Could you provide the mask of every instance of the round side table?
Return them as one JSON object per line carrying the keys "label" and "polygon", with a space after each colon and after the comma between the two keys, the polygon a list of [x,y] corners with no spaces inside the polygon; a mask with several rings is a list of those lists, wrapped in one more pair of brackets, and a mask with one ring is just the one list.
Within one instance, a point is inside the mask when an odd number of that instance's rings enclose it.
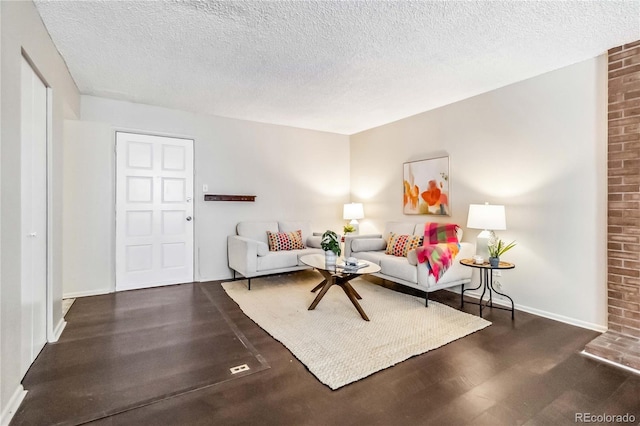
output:
{"label": "round side table", "polygon": [[[461,308],[464,304],[463,296],[465,291],[476,290],[483,288],[482,294],[478,302],[466,302],[473,304],[478,304],[480,308],[480,317],[482,317],[482,313],[483,307],[487,307],[507,310],[511,310],[512,321],[514,318],[514,303],[511,297],[503,293],[497,291],[493,286],[493,270],[503,270],[516,268],[514,264],[500,261],[498,266],[494,267],[487,262],[481,264],[477,264],[471,259],[463,259],[459,262],[465,266],[480,269],[480,282],[477,288],[464,289],[464,285],[462,286],[461,297]],[[511,308],[502,307],[493,305],[492,294],[493,292],[507,298],[511,303]],[[489,291],[489,298],[486,304],[483,303],[484,296],[487,290]]]}

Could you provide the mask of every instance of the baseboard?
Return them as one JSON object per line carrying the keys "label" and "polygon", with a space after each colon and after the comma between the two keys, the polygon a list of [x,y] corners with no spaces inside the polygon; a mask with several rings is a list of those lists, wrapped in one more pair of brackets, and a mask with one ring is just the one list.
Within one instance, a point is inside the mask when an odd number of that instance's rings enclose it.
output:
{"label": "baseboard", "polygon": [[53,331],[53,335],[51,339],[49,339],[49,343],[53,343],[57,342],[61,335],[67,324],[68,323],[62,317],[61,319]]}
{"label": "baseboard", "polygon": [[595,331],[602,333],[608,330],[607,326],[603,326],[598,324],[588,322],[541,310],[534,308],[517,304],[515,304],[516,309],[536,315],[579,327]]}
{"label": "baseboard", "polygon": [[114,290],[112,289],[100,289],[98,290],[93,290],[76,292],[66,293],[63,294],[63,299],[65,299],[83,297],[99,295],[108,294],[114,292]]}
{"label": "baseboard", "polygon": [[[571,325],[603,333],[607,331],[608,327],[598,324],[592,323],[561,315],[515,303],[515,309],[546,318],[554,320]],[[500,299],[494,298],[493,303],[503,307],[511,307],[510,302]],[[465,291],[465,296],[469,295],[477,299],[479,299],[481,295],[480,293],[469,292]],[[460,294],[460,291],[457,291],[451,288],[445,290]]]}
{"label": "baseboard", "polygon": [[[200,282],[219,281],[224,281],[233,280],[233,276],[229,275],[230,276],[216,277],[200,277],[198,281],[196,282]],[[237,278],[242,278],[241,274],[237,274]]]}
{"label": "baseboard", "polygon": [[9,400],[6,407],[2,412],[0,416],[0,426],[8,426],[10,422],[14,415],[17,411],[21,403],[25,397],[27,393],[24,389],[20,383],[15,391]]}

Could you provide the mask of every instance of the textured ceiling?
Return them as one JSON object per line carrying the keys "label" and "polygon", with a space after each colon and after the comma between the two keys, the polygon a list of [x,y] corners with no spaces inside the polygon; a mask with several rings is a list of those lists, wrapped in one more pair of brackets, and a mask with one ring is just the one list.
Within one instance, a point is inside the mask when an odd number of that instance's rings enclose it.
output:
{"label": "textured ceiling", "polygon": [[397,120],[605,53],[608,48],[640,39],[640,1],[394,1],[36,1],[37,8],[82,93],[216,115],[347,134],[351,134]]}

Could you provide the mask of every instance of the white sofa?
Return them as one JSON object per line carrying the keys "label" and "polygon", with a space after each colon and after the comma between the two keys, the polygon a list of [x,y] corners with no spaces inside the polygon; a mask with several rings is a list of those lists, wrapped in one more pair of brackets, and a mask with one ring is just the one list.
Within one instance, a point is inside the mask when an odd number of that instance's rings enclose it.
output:
{"label": "white sofa", "polygon": [[[323,253],[320,247],[320,237],[311,233],[309,222],[299,221],[245,221],[238,223],[236,229],[237,235],[228,236],[228,260],[229,266],[234,272],[234,279],[237,272],[248,279],[248,285],[249,291],[251,286],[251,278],[272,274],[290,272],[309,268],[298,259],[305,254]],[[302,230],[302,240],[307,248],[294,250],[280,251],[269,251],[267,232],[291,232]]]}
{"label": "white sofa", "polygon": [[[388,222],[383,234],[346,236],[344,256],[367,260],[378,264],[381,268],[381,272],[372,274],[381,278],[414,288],[425,291],[425,304],[428,305],[428,293],[436,290],[470,283],[473,270],[460,264],[459,259],[470,258],[475,254],[475,245],[467,242],[460,242],[460,249],[451,266],[443,275],[437,283],[434,277],[428,273],[427,263],[418,263],[415,250],[410,251],[407,257],[401,257],[385,254],[388,237],[391,232],[402,235],[424,235],[424,223]],[[462,240],[462,228],[458,229],[458,240]]]}

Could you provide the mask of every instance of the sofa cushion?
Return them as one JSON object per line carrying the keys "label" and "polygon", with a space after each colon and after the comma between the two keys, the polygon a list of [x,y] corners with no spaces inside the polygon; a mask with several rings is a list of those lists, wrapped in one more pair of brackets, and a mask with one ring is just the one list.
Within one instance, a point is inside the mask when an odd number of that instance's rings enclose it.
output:
{"label": "sofa cushion", "polygon": [[269,231],[274,232],[278,232],[278,223],[275,221],[246,221],[244,222],[239,222],[236,229],[238,235],[244,237],[263,242],[268,245],[268,241],[266,232]]}
{"label": "sofa cushion", "polygon": [[305,242],[308,237],[312,235],[310,222],[306,221],[278,221],[278,228],[280,232],[293,232],[301,229],[302,237],[302,241]]}
{"label": "sofa cushion", "polygon": [[267,256],[257,257],[257,262],[256,271],[265,271],[298,266],[298,257],[299,251],[294,250],[290,251],[284,251],[270,252]]}
{"label": "sofa cushion", "polygon": [[385,251],[368,251],[366,252],[361,252],[357,253],[355,257],[358,259],[366,260],[376,264],[376,265],[380,265],[380,260],[388,256],[383,252]]}
{"label": "sofa cushion", "polygon": [[301,230],[297,230],[292,232],[273,232],[267,231],[267,237],[270,251],[287,251],[291,250],[304,249],[305,247],[303,243]]}
{"label": "sofa cushion", "polygon": [[382,238],[354,238],[351,243],[351,251],[353,252],[374,251],[385,250],[387,246],[387,241]]}
{"label": "sofa cushion", "polygon": [[413,283],[417,283],[417,267],[409,264],[408,260],[406,258],[387,255],[380,260],[381,273]]}
{"label": "sofa cushion", "polygon": [[418,262],[417,256],[417,252],[414,248],[413,250],[410,250],[407,255],[407,260],[411,266],[417,266]]}
{"label": "sofa cushion", "polygon": [[321,240],[322,240],[321,236],[315,235],[311,235],[306,238],[306,246],[312,248],[316,248],[320,249],[321,247]]}
{"label": "sofa cushion", "polygon": [[423,236],[413,235],[399,235],[392,232],[389,237],[385,253],[391,255],[402,257],[407,257],[408,252],[422,245],[423,240]]}
{"label": "sofa cushion", "polygon": [[319,254],[324,255],[324,251],[322,249],[314,248],[306,248],[303,250],[297,250],[293,252],[297,252],[298,256],[298,266],[308,266],[308,265],[301,261],[300,258],[306,255],[315,254]]}

